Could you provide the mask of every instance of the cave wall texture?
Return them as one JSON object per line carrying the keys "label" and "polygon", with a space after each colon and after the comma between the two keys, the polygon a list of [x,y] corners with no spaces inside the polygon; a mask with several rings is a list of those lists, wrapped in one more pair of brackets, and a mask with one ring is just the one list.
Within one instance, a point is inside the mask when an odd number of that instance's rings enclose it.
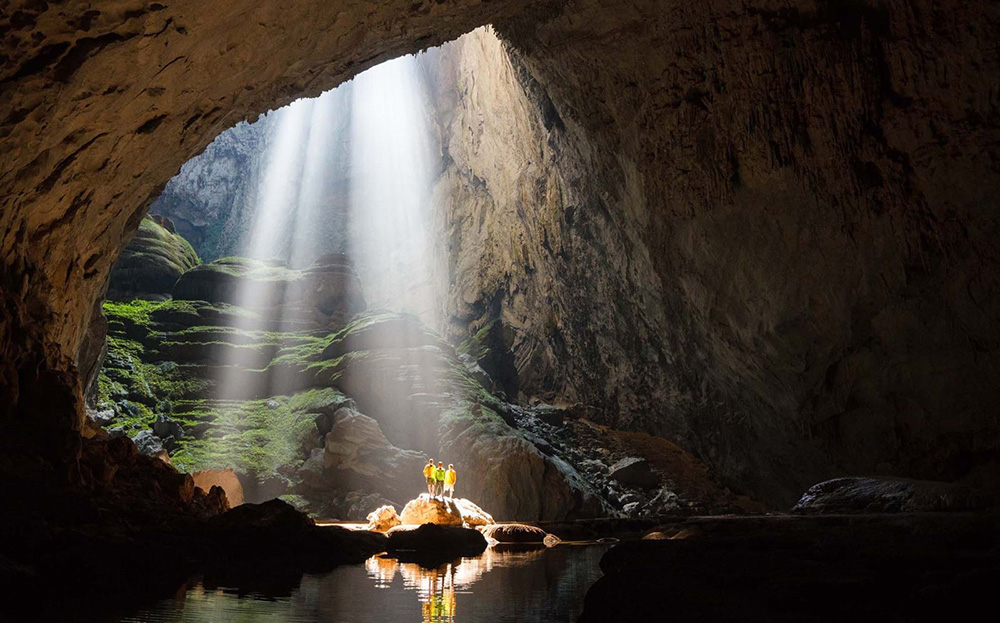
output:
{"label": "cave wall texture", "polygon": [[70,457],[82,413],[76,358],[111,264],[160,187],[222,129],[300,96],[318,94],[381,60],[449,40],[491,22],[503,43],[484,35],[463,44],[480,48],[454,57],[456,79],[438,99],[456,98],[446,140],[448,164],[439,183],[449,191],[440,246],[451,262],[440,278],[455,293],[445,303],[457,329],[500,320],[524,396],[587,403],[609,424],[664,434],[696,452],[725,480],[774,502],[789,502],[812,482],[840,473],[885,473],[998,485],[1000,367],[996,197],[1000,186],[1000,50],[1000,6],[984,0],[966,2],[719,0],[696,3],[643,0],[380,2],[195,2],[143,2],[14,2],[0,14],[0,138],[5,156],[0,164],[0,302],[0,418],[55,457]]}

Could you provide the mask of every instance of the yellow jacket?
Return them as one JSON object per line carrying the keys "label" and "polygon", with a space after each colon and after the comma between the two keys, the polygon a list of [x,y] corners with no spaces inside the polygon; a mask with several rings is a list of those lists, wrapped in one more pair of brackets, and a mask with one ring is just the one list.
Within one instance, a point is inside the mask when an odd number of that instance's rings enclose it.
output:
{"label": "yellow jacket", "polygon": [[445,475],[445,484],[452,485],[456,484],[457,474],[454,469],[448,469]]}
{"label": "yellow jacket", "polygon": [[423,474],[427,479],[434,479],[435,466],[430,464],[424,465]]}

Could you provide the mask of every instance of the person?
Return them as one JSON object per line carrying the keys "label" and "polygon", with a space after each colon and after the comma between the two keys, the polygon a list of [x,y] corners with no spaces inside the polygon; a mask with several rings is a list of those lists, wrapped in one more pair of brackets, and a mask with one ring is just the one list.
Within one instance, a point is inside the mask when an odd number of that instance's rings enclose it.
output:
{"label": "person", "polygon": [[448,468],[445,474],[444,487],[444,493],[446,497],[454,497],[455,485],[457,479],[457,475],[453,464],[449,464]]}
{"label": "person", "polygon": [[431,496],[435,495],[436,478],[435,477],[435,468],[433,459],[430,459],[427,465],[423,469],[423,474],[425,478],[428,492]]}
{"label": "person", "polygon": [[435,490],[436,490],[435,495],[440,496],[443,494],[443,489],[445,477],[445,470],[442,462],[439,461],[437,468],[434,473],[436,484]]}

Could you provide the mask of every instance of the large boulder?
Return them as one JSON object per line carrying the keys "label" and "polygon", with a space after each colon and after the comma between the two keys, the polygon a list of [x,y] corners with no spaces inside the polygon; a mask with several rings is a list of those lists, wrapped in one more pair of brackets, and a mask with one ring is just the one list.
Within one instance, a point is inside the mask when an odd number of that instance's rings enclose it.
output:
{"label": "large boulder", "polygon": [[834,479],[814,485],[801,498],[792,510],[804,513],[861,513],[928,512],[953,511],[983,511],[1000,506],[998,496],[960,485],[948,483],[891,478],[872,478],[852,477]]}
{"label": "large boulder", "polygon": [[476,530],[457,526],[444,526],[431,523],[418,526],[403,525],[392,528],[387,533],[387,551],[408,551],[439,555],[444,557],[457,556],[474,556],[482,553],[487,548],[488,544],[484,536]]}
{"label": "large boulder", "polygon": [[647,459],[635,457],[628,457],[617,462],[610,469],[609,478],[624,485],[648,489],[657,487],[660,483],[660,479],[652,470]]}
{"label": "large boulder", "polygon": [[142,221],[134,239],[122,252],[112,270],[106,297],[112,300],[127,301],[135,298],[161,300],[169,297],[171,290],[182,274],[198,265],[200,261],[192,247],[185,239],[173,232],[173,227],[169,220],[162,217],[146,217]]}
{"label": "large boulder", "polygon": [[212,527],[221,530],[233,530],[250,531],[265,530],[286,531],[305,530],[315,526],[315,522],[306,514],[295,509],[291,504],[279,499],[275,499],[259,504],[246,503],[212,519]]}
{"label": "large boulder", "polygon": [[367,515],[368,523],[368,530],[384,532],[401,524],[402,523],[394,507],[390,505],[384,505]]}
{"label": "large boulder", "polygon": [[406,525],[432,524],[446,526],[461,526],[464,522],[461,510],[454,499],[433,497],[428,494],[422,494],[407,503],[400,516],[402,523]]}
{"label": "large boulder", "polygon": [[546,543],[546,538],[550,536],[542,529],[531,525],[515,523],[501,523],[482,527],[480,530],[485,537],[495,540],[500,543],[520,544],[537,543]]}
{"label": "large boulder", "polygon": [[463,520],[464,524],[470,527],[483,526],[495,523],[492,516],[477,505],[469,500],[464,498],[454,498],[454,502],[458,508]]}

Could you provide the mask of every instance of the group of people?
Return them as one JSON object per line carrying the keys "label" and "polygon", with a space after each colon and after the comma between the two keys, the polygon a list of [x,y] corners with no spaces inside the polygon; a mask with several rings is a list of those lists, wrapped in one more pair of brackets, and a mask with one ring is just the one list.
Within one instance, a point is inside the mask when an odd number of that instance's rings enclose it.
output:
{"label": "group of people", "polygon": [[439,461],[435,467],[434,460],[430,459],[423,469],[423,473],[426,480],[428,492],[431,496],[448,497],[454,497],[455,485],[457,478],[457,474],[452,463],[445,469],[443,463]]}

